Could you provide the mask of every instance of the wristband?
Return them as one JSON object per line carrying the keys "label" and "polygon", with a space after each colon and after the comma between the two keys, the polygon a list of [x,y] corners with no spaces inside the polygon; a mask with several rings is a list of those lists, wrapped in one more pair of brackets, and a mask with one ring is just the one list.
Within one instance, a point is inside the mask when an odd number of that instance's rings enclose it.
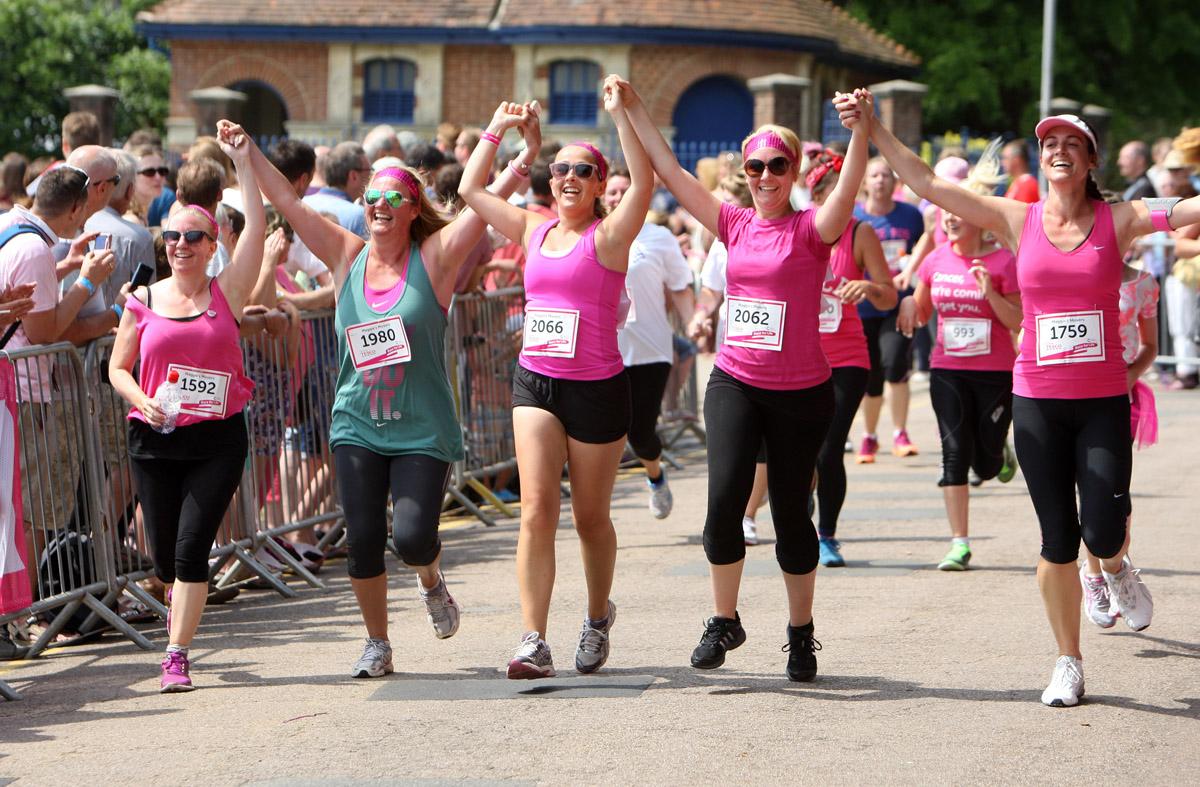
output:
{"label": "wristband", "polygon": [[525,179],[529,179],[529,175],[527,171],[523,171],[516,165],[515,161],[509,163],[508,167],[514,174],[520,178]]}
{"label": "wristband", "polygon": [[113,304],[110,308],[115,312],[119,322],[122,318],[123,314],[123,307],[118,304]]}
{"label": "wristband", "polygon": [[88,292],[89,296],[94,294],[97,286],[86,277],[81,275],[77,278],[76,282],[84,287]]}
{"label": "wristband", "polygon": [[1183,198],[1143,198],[1142,202],[1148,207],[1151,223],[1155,230],[1165,232],[1171,232],[1169,220],[1175,206]]}
{"label": "wristband", "polygon": [[498,146],[501,144],[501,137],[495,134],[485,131],[480,136],[480,140],[490,142]]}

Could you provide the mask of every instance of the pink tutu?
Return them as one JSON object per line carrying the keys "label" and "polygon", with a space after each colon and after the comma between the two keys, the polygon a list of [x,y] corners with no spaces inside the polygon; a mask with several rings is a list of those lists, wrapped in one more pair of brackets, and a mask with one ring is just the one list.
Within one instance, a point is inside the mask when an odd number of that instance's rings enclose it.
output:
{"label": "pink tutu", "polygon": [[1131,436],[1137,448],[1142,449],[1153,445],[1157,442],[1158,432],[1158,423],[1155,398],[1152,390],[1149,385],[1140,380],[1135,383],[1130,395],[1131,401]]}

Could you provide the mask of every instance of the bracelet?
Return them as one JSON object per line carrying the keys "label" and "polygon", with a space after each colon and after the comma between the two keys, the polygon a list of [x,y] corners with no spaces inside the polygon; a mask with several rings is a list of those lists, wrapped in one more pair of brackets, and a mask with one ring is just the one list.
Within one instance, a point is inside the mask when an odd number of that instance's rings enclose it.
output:
{"label": "bracelet", "polygon": [[81,275],[77,278],[76,282],[81,285],[87,290],[89,295],[94,295],[97,286],[86,277]]}
{"label": "bracelet", "polygon": [[480,136],[481,141],[487,141],[499,146],[501,142],[501,137],[485,130]]}
{"label": "bracelet", "polygon": [[124,310],[122,306],[118,304],[113,304],[110,308],[115,312],[118,319],[118,322],[122,319]]}
{"label": "bracelet", "polygon": [[[523,171],[516,165],[515,160],[509,163],[508,168],[518,177],[524,179],[529,179],[529,175],[527,171]],[[528,169],[528,165],[526,165],[526,170]]]}

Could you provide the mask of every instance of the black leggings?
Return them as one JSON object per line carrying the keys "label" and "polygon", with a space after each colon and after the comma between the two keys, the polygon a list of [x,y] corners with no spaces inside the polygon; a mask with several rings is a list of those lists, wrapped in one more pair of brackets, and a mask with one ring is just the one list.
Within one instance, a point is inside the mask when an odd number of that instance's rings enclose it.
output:
{"label": "black leggings", "polygon": [[[1102,560],[1113,557],[1122,549],[1126,535],[1126,522],[1131,510],[1129,491],[1133,453],[1129,437],[1130,402],[1127,395],[1089,399],[1034,399],[1013,395],[1015,447],[1041,528],[1042,557],[1051,563],[1066,564],[1076,561],[1081,537],[1091,553]],[[1076,507],[1076,488],[1080,499]]]}
{"label": "black leggings", "polygon": [[226,453],[195,460],[130,457],[132,476],[141,506],[155,569],[161,581],[167,584],[177,581],[201,583],[209,580],[209,555],[226,511],[242,477],[247,451],[243,450],[240,455]]}
{"label": "black leggings", "polygon": [[628,438],[636,456],[644,460],[656,460],[661,456],[662,445],[657,433],[657,424],[663,396],[672,367],[670,363],[660,362],[626,367],[631,393],[632,410]]}
{"label": "black leggings", "polygon": [[868,352],[871,366],[866,391],[866,396],[882,396],[884,388],[884,382],[899,383],[906,381],[912,364],[912,339],[901,334],[896,325],[898,310],[894,310],[885,317],[862,318],[862,322],[867,342]]}
{"label": "black leggings", "polygon": [[959,486],[968,484],[968,472],[972,467],[981,479],[990,480],[998,474],[1003,464],[1003,451],[1012,418],[1012,373],[1007,371],[980,371],[933,369],[930,374],[930,397],[937,420],[942,450],[942,474],[938,486]]}
{"label": "black leggings", "polygon": [[844,461],[844,445],[866,388],[869,370],[859,367],[838,367],[832,369],[832,381],[834,389],[834,413],[818,456],[818,475],[817,488],[819,511],[818,533],[823,538],[832,538],[836,535],[837,523],[845,498],[847,485]]}
{"label": "black leggings", "polygon": [[761,446],[766,444],[769,499],[777,538],[776,557],[783,572],[802,575],[816,569],[819,543],[808,512],[808,494],[818,453],[834,411],[833,384],[829,380],[807,389],[777,391],[746,385],[716,367],[711,374],[706,391],[704,411],[708,443],[708,511],[704,531],[704,547],[710,564],[727,565],[743,560],[745,553],[742,519],[753,487],[755,460]]}
{"label": "black leggings", "polygon": [[389,491],[393,502],[392,532],[395,548],[407,566],[427,566],[439,556],[441,546],[438,531],[441,509],[450,471],[449,463],[426,455],[414,454],[393,456],[380,454],[360,446],[344,444],[335,447],[334,455],[337,483],[346,523],[348,548],[348,573],[354,579],[370,579],[385,573],[384,552],[386,541],[386,509]]}

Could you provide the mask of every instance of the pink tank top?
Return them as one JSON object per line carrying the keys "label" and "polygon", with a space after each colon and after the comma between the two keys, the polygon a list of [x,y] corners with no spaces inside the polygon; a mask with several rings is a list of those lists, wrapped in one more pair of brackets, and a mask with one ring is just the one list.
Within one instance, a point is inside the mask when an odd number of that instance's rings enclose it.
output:
{"label": "pink tank top", "polygon": [[1044,200],[1030,205],[1020,239],[1017,260],[1017,274],[1024,312],[1021,349],[1014,370],[1014,394],[1031,398],[1064,399],[1100,398],[1127,394],[1126,371],[1119,332],[1119,294],[1122,278],[1122,254],[1117,242],[1110,205],[1095,200],[1095,221],[1089,236],[1074,250],[1063,252],[1050,243],[1043,229]]}
{"label": "pink tank top", "polygon": [[940,369],[1011,372],[1015,361],[1015,352],[1009,329],[1000,321],[980,289],[974,275],[970,271],[976,261],[982,263],[990,275],[993,289],[1002,295],[1009,295],[1018,291],[1016,263],[1012,253],[1002,248],[980,257],[962,257],[949,242],[938,247],[927,256],[918,272],[919,279],[928,286],[937,316],[937,336],[930,363],[932,368]]}
{"label": "pink tank top", "polygon": [[[181,373],[180,386],[184,399],[176,424],[181,427],[207,420],[228,418],[240,412],[253,395],[254,383],[245,375],[238,325],[216,279],[210,279],[211,302],[208,309],[196,317],[170,318],[158,314],[134,297],[127,298],[126,307],[136,315],[140,362],[139,386],[152,397],[172,366]],[[131,408],[127,418],[145,420],[139,410]]]}
{"label": "pink tank top", "polygon": [[625,275],[603,267],[596,256],[594,235],[600,221],[596,221],[586,230],[572,249],[561,256],[543,251],[542,245],[549,230],[559,222],[557,218],[539,225],[530,240],[525,271],[526,301],[523,346],[519,361],[522,368],[554,378],[573,380],[598,380],[611,378],[624,370],[617,339],[619,301],[625,289]]}
{"label": "pink tank top", "polygon": [[859,222],[852,220],[830,255],[829,273],[822,288],[821,312],[819,320],[820,342],[829,364],[832,368],[851,367],[871,368],[865,336],[857,306],[843,303],[834,293],[844,282],[864,279],[864,274],[855,262],[853,250],[854,234]]}
{"label": "pink tank top", "polygon": [[795,390],[813,387],[830,378],[830,366],[821,348],[818,327],[822,287],[828,267],[831,250],[814,227],[815,210],[807,210],[776,219],[759,218],[754,209],[721,204],[717,234],[728,250],[726,300],[726,331],[715,365],[747,385],[774,390]]}

